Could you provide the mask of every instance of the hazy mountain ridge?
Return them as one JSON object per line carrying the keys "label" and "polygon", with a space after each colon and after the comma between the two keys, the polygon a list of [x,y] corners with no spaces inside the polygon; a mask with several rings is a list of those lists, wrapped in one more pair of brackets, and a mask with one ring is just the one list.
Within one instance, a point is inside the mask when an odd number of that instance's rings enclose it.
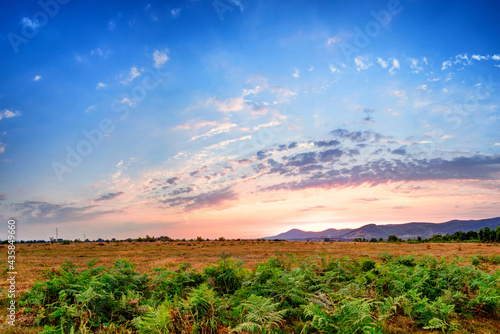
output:
{"label": "hazy mountain ridge", "polygon": [[318,239],[330,238],[331,239],[344,239],[348,240],[356,238],[382,238],[386,239],[390,235],[394,235],[404,239],[421,237],[424,238],[429,238],[436,234],[452,234],[458,231],[466,232],[471,231],[479,231],[480,228],[488,227],[493,229],[500,225],[500,217],[475,220],[453,220],[441,223],[418,222],[414,222],[399,224],[389,224],[385,225],[369,224],[363,226],[356,229],[335,229],[333,228],[317,232],[307,231],[303,231],[299,229],[293,229],[275,236],[265,237],[265,239],[299,240]]}

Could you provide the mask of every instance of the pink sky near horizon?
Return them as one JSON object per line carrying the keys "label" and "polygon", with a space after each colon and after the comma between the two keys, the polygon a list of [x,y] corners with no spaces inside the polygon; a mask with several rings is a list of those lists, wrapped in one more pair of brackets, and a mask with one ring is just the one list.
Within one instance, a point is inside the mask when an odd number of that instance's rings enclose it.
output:
{"label": "pink sky near horizon", "polygon": [[[149,236],[166,236],[179,239],[194,239],[199,236],[212,239],[221,237],[230,238],[257,238],[276,235],[293,228],[311,231],[319,231],[331,228],[356,228],[370,223],[385,224],[416,222],[428,222],[439,223],[454,219],[475,219],[490,218],[497,215],[497,206],[495,200],[482,192],[477,181],[464,186],[463,180],[446,180],[448,181],[418,182],[413,183],[401,182],[371,186],[365,184],[355,187],[325,189],[313,188],[304,190],[288,191],[281,190],[269,192],[265,196],[243,190],[239,199],[223,201],[214,206],[183,212],[155,207],[150,204],[139,204],[117,212],[102,215],[94,219],[86,220],[84,224],[70,221],[55,224],[33,225],[33,233],[47,239],[53,234],[53,229],[58,228],[60,237],[83,238],[84,233],[90,239],[121,239]],[[115,207],[126,207],[127,195],[109,200],[106,205],[108,209]]]}

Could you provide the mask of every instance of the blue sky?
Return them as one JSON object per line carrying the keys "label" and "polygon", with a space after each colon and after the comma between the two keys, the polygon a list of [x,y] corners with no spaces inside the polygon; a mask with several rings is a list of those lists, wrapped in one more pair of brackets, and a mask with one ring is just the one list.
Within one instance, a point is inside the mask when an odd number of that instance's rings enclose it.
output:
{"label": "blue sky", "polygon": [[286,1],[85,1],[51,1],[42,6],[36,1],[8,4],[0,15],[1,75],[0,87],[0,219],[18,218],[20,238],[49,239],[57,226],[66,238],[128,237],[148,234],[178,237],[259,237],[292,228],[314,229],[354,227],[373,222],[443,221],[448,219],[498,217],[500,151],[499,120],[500,62],[498,8],[496,1]]}

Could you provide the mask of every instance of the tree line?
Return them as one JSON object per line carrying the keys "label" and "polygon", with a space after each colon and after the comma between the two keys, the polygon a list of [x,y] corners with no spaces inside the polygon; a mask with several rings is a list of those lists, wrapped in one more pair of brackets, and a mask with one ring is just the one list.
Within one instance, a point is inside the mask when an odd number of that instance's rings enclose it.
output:
{"label": "tree line", "polygon": [[446,235],[437,234],[429,238],[423,238],[419,236],[415,239],[412,238],[408,239],[402,239],[395,235],[389,235],[387,240],[374,238],[369,239],[365,238],[356,238],[352,241],[359,242],[405,242],[410,243],[431,242],[435,242],[439,243],[444,242],[470,242],[493,243],[500,242],[500,226],[498,226],[494,229],[487,227],[481,228],[478,232],[474,231],[470,231],[466,232],[458,231],[452,234],[444,234]]}

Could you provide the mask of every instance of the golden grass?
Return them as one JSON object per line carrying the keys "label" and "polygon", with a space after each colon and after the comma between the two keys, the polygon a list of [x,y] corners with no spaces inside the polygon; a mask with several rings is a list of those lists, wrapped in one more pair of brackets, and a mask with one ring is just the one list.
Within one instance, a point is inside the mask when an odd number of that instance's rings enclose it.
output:
{"label": "golden grass", "polygon": [[[70,261],[81,267],[93,259],[98,259],[98,265],[110,266],[115,259],[124,258],[131,260],[137,267],[137,271],[144,273],[151,273],[153,268],[164,267],[175,267],[182,263],[191,263],[194,268],[202,268],[209,264],[215,264],[223,252],[237,259],[242,260],[245,267],[252,268],[258,263],[279,252],[286,254],[292,254],[300,258],[323,256],[339,257],[346,256],[357,258],[364,256],[368,256],[375,259],[382,253],[390,253],[397,256],[402,255],[414,255],[418,257],[428,255],[450,259],[462,257],[469,262],[469,255],[500,255],[500,245],[496,244],[462,243],[424,244],[370,243],[340,242],[328,243],[318,242],[232,241],[208,241],[199,242],[121,242],[99,243],[73,243],[68,245],[58,244],[18,244],[16,257],[17,283],[18,292],[26,291],[38,280],[44,279],[43,273],[47,270],[60,267],[63,262]],[[7,286],[6,275],[6,259],[0,269],[2,273],[2,279],[0,283],[0,289],[4,291]],[[1,245],[0,252],[7,254],[7,245]]]}
{"label": "golden grass", "polygon": [[[245,267],[252,268],[257,264],[278,253],[285,254],[292,254],[299,258],[311,258],[322,256],[339,258],[345,256],[356,258],[367,256],[377,260],[381,253],[389,253],[396,256],[405,255],[414,255],[418,257],[428,255],[450,259],[461,257],[468,262],[471,255],[500,255],[500,244],[460,243],[427,244],[338,242],[330,243],[317,242],[233,241],[176,242],[121,242],[99,243],[45,244],[16,244],[16,256],[17,286],[18,293],[26,291],[38,280],[45,280],[44,272],[61,266],[64,262],[70,261],[83,268],[89,261],[98,258],[98,265],[110,266],[116,259],[125,258],[131,260],[137,267],[137,271],[144,273],[152,273],[153,268],[165,267],[174,268],[183,263],[191,263],[193,267],[199,269],[217,262],[223,252],[237,259],[242,260]],[[500,333],[500,324],[499,320],[462,319],[467,333]],[[406,320],[402,321],[394,320],[389,326],[387,333],[435,333],[415,328]],[[5,321],[6,314],[4,308],[1,312],[0,331],[13,334],[38,332],[38,328],[14,327],[6,326]],[[0,250],[4,255],[0,268],[2,278],[0,282],[0,291],[6,299],[7,245],[0,245]],[[482,270],[493,270],[494,266],[482,265]]]}

